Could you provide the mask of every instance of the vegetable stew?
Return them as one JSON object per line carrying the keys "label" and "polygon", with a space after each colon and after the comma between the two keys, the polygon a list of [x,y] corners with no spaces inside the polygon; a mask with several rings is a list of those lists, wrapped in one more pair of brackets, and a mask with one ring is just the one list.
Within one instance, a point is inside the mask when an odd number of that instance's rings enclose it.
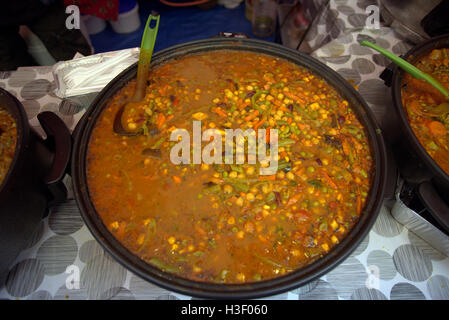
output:
{"label": "vegetable stew", "polygon": [[17,136],[17,131],[15,119],[5,110],[0,108],[0,186],[8,173],[15,152]]}
{"label": "vegetable stew", "polygon": [[[409,120],[410,125],[415,135],[427,152],[446,174],[449,174],[449,147],[448,143],[449,135],[449,101],[437,90],[425,81],[414,78],[408,74],[405,74],[402,89],[402,103],[406,110]],[[441,49],[435,49],[431,52],[418,60],[415,64],[416,67],[425,72],[430,74],[444,85],[449,88],[449,49],[443,48]]]}
{"label": "vegetable stew", "polygon": [[[125,112],[123,120],[128,129],[142,134],[134,136],[120,136],[113,132],[114,116],[126,99],[132,95],[135,85],[133,80],[114,96],[98,119],[90,139],[87,160],[87,174],[89,193],[96,210],[111,233],[129,250],[146,262],[163,270],[192,280],[223,283],[238,283],[259,281],[280,276],[312,263],[332,250],[358,221],[367,200],[374,168],[370,145],[365,130],[348,104],[335,89],[306,69],[284,60],[255,53],[232,51],[215,51],[172,60],[151,69],[145,99]],[[259,169],[268,165],[264,162],[233,164],[172,164],[169,151],[178,143],[170,140],[170,133],[180,127],[192,132],[193,120],[201,121],[203,131],[210,128],[222,133],[227,129],[278,129],[278,171],[271,175],[259,175]]]}

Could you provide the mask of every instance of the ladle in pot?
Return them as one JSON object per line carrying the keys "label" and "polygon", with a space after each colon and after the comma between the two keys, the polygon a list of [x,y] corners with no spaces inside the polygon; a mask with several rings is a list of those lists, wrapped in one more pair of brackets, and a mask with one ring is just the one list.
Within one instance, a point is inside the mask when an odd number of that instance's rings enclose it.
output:
{"label": "ladle in pot", "polygon": [[133,96],[119,108],[114,118],[113,129],[116,134],[127,136],[133,136],[141,134],[141,130],[137,128],[130,128],[128,124],[123,122],[123,114],[129,109],[141,101],[142,101],[145,96],[146,90],[146,84],[150,65],[154,47],[159,25],[159,14],[153,11],[149,16],[145,26],[141,44],[138,66],[136,84]]}

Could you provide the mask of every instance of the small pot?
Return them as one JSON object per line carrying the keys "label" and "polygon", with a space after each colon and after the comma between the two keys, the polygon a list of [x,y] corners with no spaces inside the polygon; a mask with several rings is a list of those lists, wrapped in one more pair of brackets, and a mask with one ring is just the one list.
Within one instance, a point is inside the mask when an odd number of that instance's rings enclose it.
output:
{"label": "small pot", "polygon": [[386,177],[386,160],[384,143],[380,129],[376,122],[372,112],[361,97],[350,84],[334,71],[314,58],[279,45],[252,39],[214,38],[210,39],[195,41],[171,47],[155,54],[152,59],[152,66],[187,55],[219,50],[233,50],[254,52],[284,59],[309,70],[326,80],[332,86],[336,88],[349,103],[366,129],[372,149],[375,171],[367,205],[359,221],[341,242],[329,254],[309,265],[284,276],[260,282],[241,284],[220,284],[200,282],[186,279],[163,271],[145,262],[130,252],[111,234],[103,223],[92,202],[88,191],[86,163],[89,140],[97,120],[113,96],[132,79],[136,77],[137,63],[125,70],[109,83],[98,95],[78,125],[73,151],[71,168],[74,193],[84,221],[96,239],[117,261],[142,278],[167,289],[188,295],[206,298],[253,298],[280,293],[303,285],[321,276],[342,262],[360,243],[369,231],[377,216],[383,201]]}
{"label": "small pot", "polygon": [[[409,123],[407,112],[402,103],[401,89],[404,71],[396,66],[391,66],[386,69],[381,76],[387,86],[391,86],[392,97],[394,106],[400,125],[404,139],[401,140],[401,144],[398,148],[404,153],[411,151],[411,155],[404,157],[408,158],[397,165],[403,168],[403,176],[407,180],[409,174],[411,179],[417,179],[411,182],[416,182],[416,190],[420,199],[434,218],[439,224],[445,232],[449,235],[449,202],[445,199],[449,199],[449,175],[441,169],[423,147],[414,133]],[[416,62],[419,58],[428,54],[434,49],[449,47],[449,34],[447,34],[430,39],[415,46],[406,53],[403,58],[412,63]],[[414,171],[410,174],[404,170],[410,162],[410,156],[419,159],[419,163],[417,167],[408,171]]]}
{"label": "small pot", "polygon": [[9,170],[4,180],[0,186],[0,287],[4,284],[9,268],[21,251],[28,246],[41,221],[47,215],[49,207],[66,200],[67,190],[61,181],[64,175],[71,153],[71,139],[70,132],[60,118],[51,112],[44,112],[38,115],[38,119],[48,138],[44,140],[30,128],[24,108],[16,98],[5,90],[0,89],[0,105],[10,113],[15,120],[17,131],[17,139],[15,153]]}

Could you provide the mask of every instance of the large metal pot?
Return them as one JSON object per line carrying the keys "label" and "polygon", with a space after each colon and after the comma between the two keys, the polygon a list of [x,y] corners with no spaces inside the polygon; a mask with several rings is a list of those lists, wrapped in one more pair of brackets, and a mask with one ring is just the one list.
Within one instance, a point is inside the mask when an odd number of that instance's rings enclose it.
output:
{"label": "large metal pot", "polygon": [[4,180],[0,186],[0,288],[5,281],[8,269],[18,255],[29,243],[37,229],[41,220],[48,213],[48,208],[66,199],[66,190],[61,181],[70,158],[71,146],[71,138],[70,133],[64,123],[54,113],[44,112],[38,115],[38,119],[48,138],[44,140],[30,128],[26,114],[20,102],[6,90],[0,89],[0,105],[10,113],[15,120],[17,131],[17,140],[15,152],[10,168]]}
{"label": "large metal pot", "polygon": [[[406,139],[402,139],[396,149],[400,151],[402,155],[399,155],[398,165],[401,168],[403,177],[411,182],[416,183],[416,190],[421,200],[441,228],[449,235],[449,193],[449,175],[442,170],[426,151],[415,135],[409,123],[407,112],[402,103],[401,88],[404,71],[397,67],[387,70],[381,77],[386,80],[386,84],[391,86],[393,101],[403,135]],[[409,62],[413,63],[434,49],[439,48],[449,48],[449,34],[439,36],[419,44],[408,51],[404,56]],[[417,164],[410,168],[410,164],[413,164],[412,158],[418,158]]]}
{"label": "large metal pot", "polygon": [[279,45],[251,39],[238,39],[215,38],[190,42],[168,48],[155,54],[152,62],[153,66],[182,56],[218,50],[234,50],[255,52],[285,59],[310,70],[317,75],[327,80],[329,84],[337,88],[343,97],[347,99],[367,131],[372,150],[375,167],[372,186],[365,210],[358,223],[349,233],[345,239],[328,254],[311,265],[281,277],[261,282],[244,284],[216,284],[192,281],[162,271],[144,262],[125,248],[108,230],[97,213],[89,195],[86,173],[86,158],[89,140],[96,121],[112,96],[132,79],[136,76],[137,65],[132,66],[123,72],[107,85],[96,98],[81,121],[75,139],[71,167],[74,193],[86,224],[99,243],[120,263],[140,277],[167,289],[193,296],[212,298],[252,298],[271,295],[304,285],[329,271],[345,259],[362,241],[375,221],[383,200],[386,176],[386,168],[385,147],[381,132],[371,111],[361,97],[347,81],[325,65],[308,56]]}

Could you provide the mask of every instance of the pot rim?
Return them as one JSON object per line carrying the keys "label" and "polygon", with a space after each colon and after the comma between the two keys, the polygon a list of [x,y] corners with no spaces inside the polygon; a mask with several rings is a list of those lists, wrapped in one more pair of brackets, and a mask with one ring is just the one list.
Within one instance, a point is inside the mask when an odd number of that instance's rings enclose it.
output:
{"label": "pot rim", "polygon": [[348,82],[327,66],[307,55],[280,45],[253,39],[238,39],[214,38],[193,41],[170,47],[156,53],[153,57],[152,66],[182,56],[209,51],[224,50],[239,50],[255,52],[281,58],[305,68],[324,79],[332,86],[348,101],[366,129],[372,148],[372,155],[375,162],[375,172],[365,210],[358,222],[349,232],[343,240],[327,254],[309,265],[283,276],[259,282],[240,284],[218,284],[194,281],[164,272],[148,264],[130,252],[109,232],[96,212],[88,193],[86,170],[86,153],[91,132],[98,117],[112,95],[136,75],[137,63],[131,66],[116,77],[100,92],[80,122],[72,156],[72,171],[73,190],[84,221],[95,238],[117,261],[138,276],[159,286],[179,293],[202,298],[217,298],[221,299],[254,298],[277,294],[304,285],[328,272],[349,256],[366,236],[376,219],[383,201],[386,179],[386,155],[385,146],[381,131],[372,112],[363,99]]}
{"label": "pot rim", "polygon": [[[428,153],[422,145],[410,126],[407,113],[402,103],[401,83],[405,71],[404,71],[395,65],[393,69],[392,82],[392,90],[393,104],[398,115],[403,129],[406,133],[407,137],[412,141],[412,146],[433,174],[435,176],[444,182],[444,183],[449,189],[449,174],[444,171]],[[411,63],[414,62],[424,55],[428,53],[433,49],[445,47],[449,47],[449,34],[438,36],[425,41],[413,47],[405,54],[403,58]]]}

